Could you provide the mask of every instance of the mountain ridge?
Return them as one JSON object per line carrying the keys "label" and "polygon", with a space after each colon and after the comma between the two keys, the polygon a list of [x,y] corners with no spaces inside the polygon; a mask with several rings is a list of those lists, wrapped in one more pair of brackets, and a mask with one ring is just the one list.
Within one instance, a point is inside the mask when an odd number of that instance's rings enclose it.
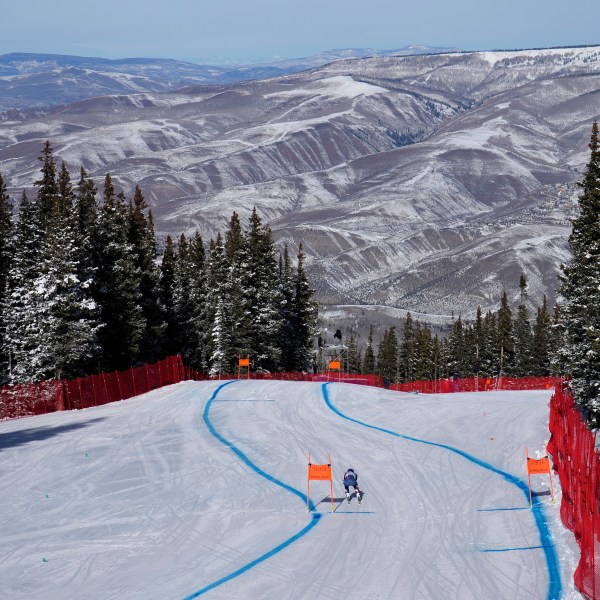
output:
{"label": "mountain ridge", "polygon": [[193,86],[175,91],[94,98],[54,110],[49,116],[0,124],[0,167],[13,194],[33,184],[43,139],[51,139],[57,155],[75,170],[81,163],[99,181],[107,171],[128,194],[139,183],[151,205],[159,234],[200,231],[207,240],[224,228],[233,209],[245,218],[255,205],[277,239],[294,249],[304,243],[309,274],[323,304],[381,305],[423,313],[472,316],[476,308],[495,309],[503,288],[517,293],[519,274],[527,273],[531,302],[539,305],[544,293],[554,302],[558,265],[568,259],[569,220],[577,210],[575,185],[588,158],[587,143],[600,96],[600,47],[536,50],[532,51],[482,52],[341,60],[307,71],[265,80],[218,86]]}

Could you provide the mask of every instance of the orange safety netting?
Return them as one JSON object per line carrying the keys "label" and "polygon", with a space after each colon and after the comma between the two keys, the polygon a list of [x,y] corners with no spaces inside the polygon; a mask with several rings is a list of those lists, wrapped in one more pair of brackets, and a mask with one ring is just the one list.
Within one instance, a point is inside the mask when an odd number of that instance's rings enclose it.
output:
{"label": "orange safety netting", "polygon": [[574,575],[575,585],[587,599],[600,600],[600,457],[598,453],[596,435],[588,429],[574,405],[571,393],[558,387],[550,402],[550,425],[551,438],[548,445],[548,451],[552,456],[554,469],[558,474],[562,487],[561,518],[566,527],[573,531],[581,551],[580,561]]}

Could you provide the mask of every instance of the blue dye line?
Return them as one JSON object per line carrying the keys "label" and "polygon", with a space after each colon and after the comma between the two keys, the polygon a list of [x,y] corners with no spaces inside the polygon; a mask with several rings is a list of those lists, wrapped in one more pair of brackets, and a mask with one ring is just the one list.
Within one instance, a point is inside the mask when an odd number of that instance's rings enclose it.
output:
{"label": "blue dye line", "polygon": [[517,551],[521,551],[537,549],[546,548],[542,545],[537,546],[521,547],[508,548],[496,549],[481,549],[480,551],[485,553],[502,552]]}
{"label": "blue dye line", "polygon": [[319,512],[312,515],[311,522],[299,532],[282,543],[278,546],[251,562],[230,574],[185,597],[184,600],[191,600],[198,597],[222,584],[227,582],[237,577],[262,562],[276,554],[303,536],[318,523],[322,515]]}
{"label": "blue dye line", "polygon": [[[311,522],[297,533],[266,553],[228,575],[208,585],[185,597],[184,600],[192,600],[221,585],[237,577],[286,548],[309,532],[319,521],[322,514],[313,512]],[[203,419],[211,434],[230,449],[252,470],[271,482],[300,497],[306,505],[307,497],[303,493],[271,476],[251,462],[241,450],[218,433],[209,419],[210,408],[220,391],[235,381],[229,381],[217,387],[204,408]],[[315,506],[311,500],[309,507],[311,511]]]}
{"label": "blue dye line", "polygon": [[[410,441],[444,449],[456,454],[474,464],[499,475],[507,481],[521,490],[529,503],[529,487],[524,481],[509,473],[503,471],[484,461],[480,460],[461,450],[444,444],[429,441],[405,435],[387,429],[372,425],[350,417],[341,412],[331,403],[327,389],[328,383],[322,383],[322,392],[326,405],[336,414],[342,418],[367,428],[371,429]],[[549,529],[543,514],[542,505],[536,499],[531,509],[541,538],[541,548],[543,549],[548,570],[549,578],[549,587],[547,600],[559,600],[562,589],[562,585],[556,552],[552,543]]]}
{"label": "blue dye line", "polygon": [[512,507],[508,508],[498,508],[482,509],[478,509],[478,512],[486,512],[507,511],[526,510],[530,510],[530,507]]}

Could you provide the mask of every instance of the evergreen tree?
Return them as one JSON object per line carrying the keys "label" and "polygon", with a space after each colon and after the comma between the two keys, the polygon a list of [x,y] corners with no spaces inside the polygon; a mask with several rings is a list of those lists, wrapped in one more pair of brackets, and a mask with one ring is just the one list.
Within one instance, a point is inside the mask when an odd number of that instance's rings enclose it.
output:
{"label": "evergreen tree", "polygon": [[[281,350],[278,345],[282,323],[281,309],[283,301],[281,289],[279,285],[278,268],[271,229],[263,224],[254,207],[250,220],[250,226],[247,236],[247,255],[248,267],[240,269],[240,274],[244,277],[246,300],[243,307],[249,312],[249,329],[248,344],[250,352],[254,357],[253,363],[256,367],[272,371],[276,369],[281,359]],[[303,316],[298,312],[308,309],[314,291],[310,290],[306,276],[302,273],[303,280],[296,292],[295,323],[300,329],[295,331],[299,336],[296,348],[303,356],[296,354],[296,365],[306,370],[312,361],[305,353],[307,343],[305,336],[311,336],[308,347],[312,347],[312,339],[316,325],[316,318],[308,317],[308,313]],[[303,330],[308,323],[305,318],[309,319],[310,325]],[[304,254],[300,251],[302,256],[304,262]]]}
{"label": "evergreen tree", "polygon": [[550,374],[550,359],[551,349],[550,345],[551,337],[551,320],[548,311],[546,294],[544,295],[542,307],[538,307],[537,312],[532,341],[532,356],[531,369],[529,374],[535,376],[546,376]]}
{"label": "evergreen tree", "polygon": [[550,340],[549,344],[551,351],[550,362],[551,375],[562,376],[566,374],[566,366],[569,362],[567,336],[563,307],[557,303],[555,304],[551,318],[550,333]]}
{"label": "evergreen tree", "polygon": [[140,344],[141,350],[139,359],[145,362],[153,362],[165,356],[164,337],[167,326],[165,318],[165,312],[160,300],[160,291],[159,287],[160,271],[156,264],[157,250],[152,214],[149,210],[147,217],[145,212],[148,207],[140,187],[136,186],[132,203],[129,204],[129,227],[128,238],[133,247],[135,258],[135,265],[140,274],[141,309],[146,325],[143,337]]}
{"label": "evergreen tree", "polygon": [[497,326],[498,344],[500,348],[500,361],[499,368],[503,374],[511,375],[514,371],[514,330],[512,312],[509,305],[506,291],[504,291],[501,300],[501,305],[497,315]]}
{"label": "evergreen tree", "polygon": [[12,261],[13,249],[13,229],[12,208],[6,186],[0,172],[0,385],[4,385],[7,381],[8,373],[8,354],[5,350],[4,335],[6,324],[4,318],[4,309],[6,301],[7,292],[8,276]]}
{"label": "evergreen tree", "polygon": [[74,197],[74,215],[73,213],[76,240],[75,249],[79,276],[82,284],[92,286],[96,271],[94,263],[94,254],[93,245],[99,212],[96,197],[98,190],[82,166],[80,172],[80,177]]}
{"label": "evergreen tree", "polygon": [[521,274],[519,285],[520,291],[520,300],[517,311],[517,316],[514,326],[514,340],[515,361],[514,374],[518,377],[524,377],[530,374],[532,359],[532,335],[527,304],[527,283],[524,274]]}
{"label": "evergreen tree", "polygon": [[430,329],[426,326],[421,325],[418,321],[415,323],[414,338],[414,380],[427,380],[434,379],[436,375],[433,352],[433,341]]}
{"label": "evergreen tree", "polygon": [[37,180],[34,184],[38,187],[37,196],[37,209],[39,226],[43,232],[47,229],[49,221],[53,215],[55,206],[60,201],[56,169],[56,163],[53,154],[53,150],[49,141],[46,141],[41,156],[37,158],[42,162],[42,167],[41,171],[42,175],[41,179]]}
{"label": "evergreen tree", "polygon": [[567,338],[567,355],[569,359],[569,370],[572,377],[571,385],[575,402],[584,413],[590,425],[596,427],[600,426],[600,144],[598,136],[598,123],[594,122],[589,146],[590,150],[590,157],[583,180],[579,184],[582,191],[579,197],[579,216],[573,220],[569,243],[572,253],[572,258],[568,265],[563,265],[560,291],[565,299],[564,316]]}
{"label": "evergreen tree", "polygon": [[279,264],[279,285],[281,292],[281,326],[279,336],[280,340],[278,345],[281,349],[281,369],[285,372],[293,371],[295,367],[295,349],[294,312],[294,304],[295,286],[293,270],[287,244],[285,244],[283,253],[280,257]]}
{"label": "evergreen tree", "polygon": [[100,333],[102,349],[102,366],[107,370],[125,369],[140,361],[142,354],[142,346],[147,326],[142,307],[142,296],[140,290],[141,272],[136,262],[136,255],[134,247],[129,240],[129,227],[128,208],[123,193],[116,195],[111,176],[107,174],[104,182],[103,201],[94,242],[95,262],[97,273],[94,288],[95,298],[101,308],[101,319],[103,327]]}
{"label": "evergreen tree", "polygon": [[452,328],[447,341],[447,366],[449,373],[453,376],[464,377],[466,373],[464,372],[465,358],[465,342],[464,329],[460,314],[458,319],[454,321]]}
{"label": "evergreen tree", "polygon": [[167,354],[172,355],[178,353],[177,341],[179,337],[179,319],[176,311],[175,288],[176,256],[174,242],[169,234],[166,239],[160,269],[160,301],[165,313],[166,330],[164,335],[165,339],[164,344]]}
{"label": "evergreen tree", "polygon": [[[40,365],[44,379],[54,378],[58,379],[75,377],[88,374],[99,354],[98,333],[101,327],[99,320],[99,309],[93,299],[89,280],[81,280],[78,261],[76,223],[68,185],[56,203],[43,239],[40,260],[41,273],[35,287],[43,293],[43,302],[41,314],[43,325],[41,332]],[[64,182],[68,183],[69,178],[65,177]]]}
{"label": "evergreen tree", "polygon": [[373,325],[371,325],[369,331],[368,342],[367,347],[365,351],[364,364],[364,374],[376,374],[376,368],[375,355],[373,347]]}
{"label": "evergreen tree", "polygon": [[483,336],[483,342],[480,354],[481,376],[494,377],[498,375],[500,367],[500,357],[501,355],[496,315],[489,310],[483,321],[483,326],[482,330]]}
{"label": "evergreen tree", "polygon": [[408,312],[403,326],[403,337],[399,352],[399,376],[401,381],[408,382],[415,380],[414,349],[414,338],[415,336],[413,320],[410,312]]}
{"label": "evergreen tree", "polygon": [[346,372],[351,373],[361,373],[361,363],[360,356],[355,338],[351,335],[348,342],[346,361]]}
{"label": "evergreen tree", "polygon": [[29,201],[24,191],[19,206],[19,218],[16,227],[14,242],[14,253],[7,279],[7,290],[3,308],[4,320],[3,353],[8,357],[9,379],[10,384],[25,383],[42,380],[43,376],[40,354],[40,343],[42,339],[42,313],[43,299],[40,291],[36,286],[40,276],[39,260],[41,251],[41,236],[35,208]]}
{"label": "evergreen tree", "polygon": [[377,365],[377,370],[382,377],[386,378],[392,383],[396,383],[398,375],[398,343],[395,326],[392,326],[386,330],[378,348]]}
{"label": "evergreen tree", "polygon": [[481,308],[479,305],[477,309],[475,322],[473,326],[473,335],[474,351],[473,372],[477,377],[482,371],[482,358],[485,354],[485,342],[486,344],[484,322]]}
{"label": "evergreen tree", "polygon": [[190,268],[191,321],[189,326],[195,337],[195,341],[191,344],[189,361],[191,366],[203,372],[208,372],[208,360],[204,350],[207,345],[208,331],[206,320],[206,305],[207,287],[204,243],[200,233],[196,232],[194,238],[190,241],[188,257]]}
{"label": "evergreen tree", "polygon": [[313,298],[316,291],[310,287],[304,266],[305,256],[301,243],[299,247],[295,283],[295,293],[293,303],[293,320],[295,335],[294,360],[294,371],[308,370],[314,361],[313,341],[315,337],[318,313],[318,304]]}
{"label": "evergreen tree", "polygon": [[211,243],[211,251],[209,256],[208,267],[207,318],[210,327],[210,331],[207,348],[209,369],[209,373],[214,376],[228,373],[231,369],[232,362],[231,339],[231,327],[226,309],[226,299],[223,291],[227,282],[228,266],[222,237],[219,231],[215,242]]}

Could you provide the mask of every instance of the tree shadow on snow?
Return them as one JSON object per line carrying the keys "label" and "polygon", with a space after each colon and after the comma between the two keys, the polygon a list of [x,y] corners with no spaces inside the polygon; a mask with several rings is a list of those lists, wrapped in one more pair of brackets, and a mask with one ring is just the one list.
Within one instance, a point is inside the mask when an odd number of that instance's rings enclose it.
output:
{"label": "tree shadow on snow", "polygon": [[0,433],[0,451],[2,450],[27,444],[31,442],[47,440],[52,437],[80,429],[97,422],[105,420],[103,416],[85,422],[51,427],[40,427],[8,432],[4,433]]}

